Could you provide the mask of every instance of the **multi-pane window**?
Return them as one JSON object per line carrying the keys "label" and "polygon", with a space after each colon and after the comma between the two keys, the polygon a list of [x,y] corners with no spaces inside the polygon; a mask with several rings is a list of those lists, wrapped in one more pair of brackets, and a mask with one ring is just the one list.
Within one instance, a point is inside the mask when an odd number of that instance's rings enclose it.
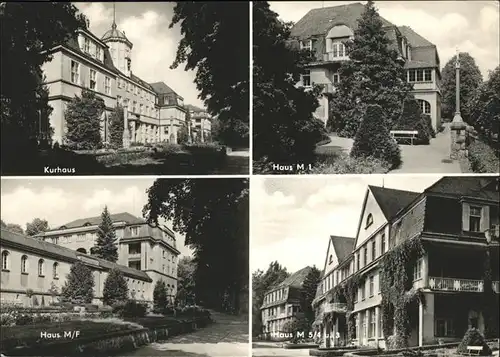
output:
{"label": "multi-pane window", "polygon": [[469,224],[469,231],[474,232],[478,232],[480,231],[481,223],[481,218],[482,208],[480,207],[472,206],[470,207]]}
{"label": "multi-pane window", "polygon": [[89,53],[90,53],[90,40],[87,38],[85,38],[84,41],[84,52]]}
{"label": "multi-pane window", "polygon": [[369,295],[371,298],[374,294],[374,276],[372,276],[374,275],[370,276],[369,281]]}
{"label": "multi-pane window", "polygon": [[357,252],[356,261],[356,271],[359,271],[360,269],[360,254],[361,253]]}
{"label": "multi-pane window", "polygon": [[421,258],[416,261],[415,266],[413,272],[413,281],[418,280],[422,278],[422,260]]}
{"label": "multi-pane window", "polygon": [[90,89],[95,90],[96,88],[96,84],[97,84],[96,80],[97,74],[95,70],[90,69],[90,81],[89,85]]}
{"label": "multi-pane window", "polygon": [[382,234],[381,237],[381,254],[384,254],[386,249],[385,234]]}
{"label": "multi-pane window", "polygon": [[312,50],[312,40],[308,40],[304,41],[300,41],[300,49],[302,50],[306,49],[310,51]]}
{"label": "multi-pane window", "polygon": [[23,255],[21,259],[21,273],[25,274],[29,273],[27,271],[27,263],[28,257],[25,255]]}
{"label": "multi-pane window", "polygon": [[99,47],[97,47],[96,50],[96,54],[97,60],[98,58],[101,62],[102,60],[102,49]]}
{"label": "multi-pane window", "polygon": [[56,261],[53,265],[53,277],[54,279],[58,279],[58,264]]}
{"label": "multi-pane window", "polygon": [[42,259],[41,258],[38,262],[38,275],[43,277],[44,275],[44,260]]}
{"label": "multi-pane window", "polygon": [[338,73],[334,73],[336,74],[333,74],[332,79],[333,84],[338,84],[340,81],[340,75]]}
{"label": "multi-pane window", "polygon": [[71,82],[77,84],[79,84],[79,70],[80,66],[78,62],[72,61],[71,62]]}
{"label": "multi-pane window", "polygon": [[437,318],[435,321],[435,336],[438,337],[454,337],[455,335],[455,331],[454,326],[453,319],[449,318]]}
{"label": "multi-pane window", "polygon": [[365,267],[368,263],[368,250],[366,246],[363,249],[363,263]]}
{"label": "multi-pane window", "polygon": [[365,296],[366,284],[365,282],[362,282],[361,287],[361,300],[365,300]]}
{"label": "multi-pane window", "polygon": [[432,70],[430,69],[412,69],[408,71],[408,81],[411,82],[428,82],[432,81]]}
{"label": "multi-pane window", "polygon": [[109,95],[110,93],[111,95],[111,78],[107,77],[105,77],[105,93]]}
{"label": "multi-pane window", "polygon": [[378,337],[383,337],[382,319],[382,313],[379,312],[378,317],[377,315],[378,332]]}
{"label": "multi-pane window", "polygon": [[345,50],[345,45],[342,43],[332,43],[332,56],[335,57],[343,57],[346,55]]}
{"label": "multi-pane window", "polygon": [[130,229],[132,237],[133,236],[138,236],[139,232],[139,227],[131,227]]}
{"label": "multi-pane window", "polygon": [[311,85],[311,81],[310,70],[305,70],[303,74],[301,76],[302,85],[305,87],[310,87]]}
{"label": "multi-pane window", "polygon": [[376,240],[374,239],[371,244],[372,252],[372,260],[373,260],[377,257],[376,252]]}
{"label": "multi-pane window", "polygon": [[376,322],[377,324],[376,318],[376,314],[375,309],[371,309],[370,311],[369,309],[369,331],[368,336],[369,338],[376,337]]}
{"label": "multi-pane window", "polygon": [[418,100],[418,102],[421,108],[422,113],[425,114],[431,114],[431,106],[429,102],[424,100]]}

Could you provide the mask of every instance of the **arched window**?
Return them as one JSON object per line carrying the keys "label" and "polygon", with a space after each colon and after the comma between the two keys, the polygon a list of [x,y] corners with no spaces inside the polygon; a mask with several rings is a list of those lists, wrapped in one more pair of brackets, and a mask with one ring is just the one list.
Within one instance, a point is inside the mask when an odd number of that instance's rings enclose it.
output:
{"label": "arched window", "polygon": [[373,223],[373,216],[371,213],[367,216],[365,229],[372,225]]}
{"label": "arched window", "polygon": [[2,253],[2,270],[9,270],[10,265],[9,256],[9,252],[5,250]]}
{"label": "arched window", "polygon": [[42,259],[41,258],[38,262],[38,275],[42,277],[44,276],[44,260]]}
{"label": "arched window", "polygon": [[53,277],[54,279],[58,279],[58,264],[56,261],[53,265]]}
{"label": "arched window", "polygon": [[28,259],[27,255],[23,255],[21,258],[21,273],[26,274],[28,274]]}
{"label": "arched window", "polygon": [[427,114],[430,115],[431,113],[431,106],[429,102],[424,100],[418,100],[418,102],[421,108],[423,114]]}

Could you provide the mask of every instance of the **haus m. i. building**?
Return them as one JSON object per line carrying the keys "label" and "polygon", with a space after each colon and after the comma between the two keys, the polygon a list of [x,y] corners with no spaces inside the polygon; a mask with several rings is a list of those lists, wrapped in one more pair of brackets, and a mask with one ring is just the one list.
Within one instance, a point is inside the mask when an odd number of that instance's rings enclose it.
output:
{"label": "haus m. i. building", "polygon": [[[326,124],[328,119],[329,105],[327,93],[333,93],[337,84],[342,80],[338,71],[342,62],[349,60],[344,42],[354,37],[354,33],[358,26],[358,20],[362,17],[365,7],[360,3],[315,9],[311,10],[295,24],[291,30],[292,41],[298,48],[310,50],[313,54],[314,60],[308,64],[306,72],[302,76],[299,85],[310,88],[314,84],[323,85],[323,95],[319,100],[319,106],[314,115]],[[423,113],[431,117],[433,129],[437,130],[441,122],[440,60],[436,46],[407,26],[397,26],[381,17],[386,35],[391,40],[390,45],[398,54],[398,59],[406,68],[408,82],[413,85],[413,94],[420,105]]]}
{"label": "haus m. i. building", "polygon": [[[424,299],[408,308],[407,313],[411,315],[411,331],[408,341],[409,346],[419,346],[460,341],[468,328],[474,327],[483,332],[498,329],[499,265],[499,186],[497,177],[444,177],[421,193],[371,186],[367,189],[355,238],[334,236],[329,237],[322,278],[313,303],[316,313],[314,328],[322,338],[321,345],[327,347],[353,345],[385,348],[388,335],[384,337],[384,326],[382,306],[381,269],[385,256],[410,240],[417,239],[422,245],[424,253],[413,265],[411,286],[405,294],[420,292]],[[336,293],[341,286],[347,286],[350,280],[359,282],[355,285],[353,301],[348,301],[345,295]],[[489,310],[485,303],[485,294],[489,294],[497,307]],[[491,280],[485,279],[485,269],[491,269]],[[485,253],[490,255],[490,267],[485,266]],[[354,327],[350,332],[347,324],[350,318]]]}
{"label": "haus m. i. building", "polygon": [[173,301],[178,289],[177,278],[178,257],[180,253],[177,247],[174,232],[165,226],[151,226],[143,219],[126,212],[110,215],[116,235],[115,245],[118,249],[118,261],[114,263],[98,258],[91,254],[91,249],[96,243],[98,227],[101,221],[101,216],[78,219],[32,237],[28,237],[2,228],[0,244],[2,264],[0,292],[2,302],[19,305],[48,305],[52,302],[59,301],[61,290],[72,265],[78,261],[92,269],[94,280],[94,304],[102,304],[104,283],[111,269],[118,269],[126,279],[131,299],[152,304],[154,286],[160,280],[165,282],[170,300]]}
{"label": "haus m. i. building", "polygon": [[[104,100],[106,110],[101,117],[101,133],[104,142],[109,141],[109,116],[118,103],[124,108],[125,124],[124,147],[131,143],[178,142],[178,132],[186,122],[186,114],[188,110],[185,106],[183,97],[162,81],[149,83],[134,74],[132,59],[133,45],[124,32],[119,30],[114,19],[111,28],[100,38],[86,29],[78,29],[77,36],[50,50],[53,59],[42,66],[49,93],[49,103],[53,110],[48,121],[53,131],[52,142],[63,143],[67,128],[65,118],[66,106],[76,95],[80,96],[83,89],[91,91]],[[210,125],[205,125],[192,134],[203,138],[210,130]],[[42,126],[42,130],[49,130],[48,125]],[[204,130],[203,135],[199,130]]]}

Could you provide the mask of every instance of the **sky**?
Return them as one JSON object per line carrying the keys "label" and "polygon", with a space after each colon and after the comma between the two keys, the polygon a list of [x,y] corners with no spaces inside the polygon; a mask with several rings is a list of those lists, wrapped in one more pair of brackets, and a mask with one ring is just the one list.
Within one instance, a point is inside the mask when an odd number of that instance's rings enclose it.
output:
{"label": "sky", "polygon": [[[113,179],[107,178],[89,177],[84,179],[76,178],[64,178],[52,179],[48,178],[30,179],[13,179],[1,178],[1,218],[5,223],[18,224],[25,230],[27,222],[31,222],[35,218],[47,219],[50,227],[57,227],[74,220],[82,218],[100,216],[106,204],[111,214],[116,213],[128,212],[138,217],[142,217],[142,209],[147,201],[146,191],[153,183],[155,179],[149,178],[134,179],[128,178]],[[191,256],[192,252],[189,248],[184,246],[184,236],[176,232],[177,249],[181,252],[181,256]],[[172,228],[170,222],[163,222],[167,227]]]}
{"label": "sky", "polygon": [[[116,2],[116,22],[118,30],[124,31],[126,36],[133,43],[132,54],[132,72],[140,78],[149,83],[163,81],[184,99],[185,104],[190,104],[200,107],[204,107],[203,103],[198,97],[199,92],[194,82],[195,71],[185,71],[183,63],[176,69],[169,69],[170,65],[174,62],[178,44],[181,38],[180,28],[178,24],[170,30],[169,26],[173,15],[174,2]],[[110,29],[113,21],[113,3],[85,2],[79,2],[74,4],[87,17],[90,23],[90,31],[100,38]]]}
{"label": "sky", "polygon": [[[499,1],[375,1],[375,5],[378,9],[381,16],[392,23],[398,26],[406,25],[437,46],[442,68],[455,55],[457,46],[461,52],[468,52],[475,60],[483,75],[483,79],[487,79],[488,71],[497,67],[500,63],[499,32]],[[367,3],[364,1],[302,1],[298,2],[270,2],[271,9],[277,13],[282,20],[297,22],[310,10],[316,8],[335,6],[356,2]]]}
{"label": "sky", "polygon": [[251,238],[250,249],[251,271],[266,270],[271,262],[276,260],[290,272],[294,272],[302,268],[314,265],[322,271],[330,234],[354,238],[357,230],[367,186],[371,185],[417,192],[421,192],[443,176],[431,175],[394,176],[380,175],[348,176],[315,176],[301,175],[271,178],[253,175],[250,185],[251,213]]}

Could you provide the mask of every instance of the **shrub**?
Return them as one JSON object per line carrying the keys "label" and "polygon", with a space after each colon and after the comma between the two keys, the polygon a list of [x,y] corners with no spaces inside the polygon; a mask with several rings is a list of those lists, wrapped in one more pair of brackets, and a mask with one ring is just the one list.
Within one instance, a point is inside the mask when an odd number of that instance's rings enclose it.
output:
{"label": "shrub", "polygon": [[31,314],[17,314],[15,318],[15,325],[26,325],[33,324],[33,315]]}
{"label": "shrub", "polygon": [[468,354],[467,346],[482,346],[483,348],[480,355],[484,356],[488,356],[492,354],[491,348],[487,345],[483,336],[477,329],[471,327],[465,334],[461,342],[457,348],[457,353],[462,354]]}
{"label": "shrub", "polygon": [[168,304],[167,294],[167,290],[166,285],[164,280],[158,280],[155,285],[153,293],[153,304],[154,310],[161,312]]}
{"label": "shrub", "polygon": [[117,105],[114,109],[109,118],[109,139],[110,141],[107,146],[114,148],[118,148],[122,147],[123,143],[124,121],[124,111],[121,105]]}
{"label": "shrub", "polygon": [[310,172],[312,174],[361,174],[382,173],[386,173],[389,171],[389,167],[385,161],[371,157],[362,157],[356,158],[343,153],[328,157],[324,161],[316,164]]}
{"label": "shrub", "polygon": [[[403,110],[402,114],[399,119],[392,127],[393,130],[411,130],[418,131],[418,135],[417,137],[419,142],[424,144],[428,144],[431,133],[429,129],[429,126],[426,122],[421,110],[420,106],[417,101],[413,98],[407,98],[403,103]],[[432,124],[430,124],[430,128],[432,129]]]}
{"label": "shrub", "polygon": [[428,135],[433,138],[437,137],[436,136],[436,133],[432,125],[432,119],[430,115],[424,114],[423,115],[423,119],[427,129]]}
{"label": "shrub", "polygon": [[387,162],[391,169],[398,167],[401,163],[401,157],[399,147],[393,138],[391,137],[383,111],[380,105],[369,105],[366,110],[364,117],[356,134],[350,155],[355,158],[366,157],[364,158],[373,157]]}
{"label": "shrub", "polygon": [[113,313],[121,317],[143,317],[146,315],[147,307],[145,304],[140,304],[133,300],[124,301],[118,302],[113,305]]}
{"label": "shrub", "polygon": [[478,173],[499,173],[499,159],[498,155],[493,148],[484,143],[477,140],[470,144],[468,148],[468,156],[471,168],[473,172]]}

